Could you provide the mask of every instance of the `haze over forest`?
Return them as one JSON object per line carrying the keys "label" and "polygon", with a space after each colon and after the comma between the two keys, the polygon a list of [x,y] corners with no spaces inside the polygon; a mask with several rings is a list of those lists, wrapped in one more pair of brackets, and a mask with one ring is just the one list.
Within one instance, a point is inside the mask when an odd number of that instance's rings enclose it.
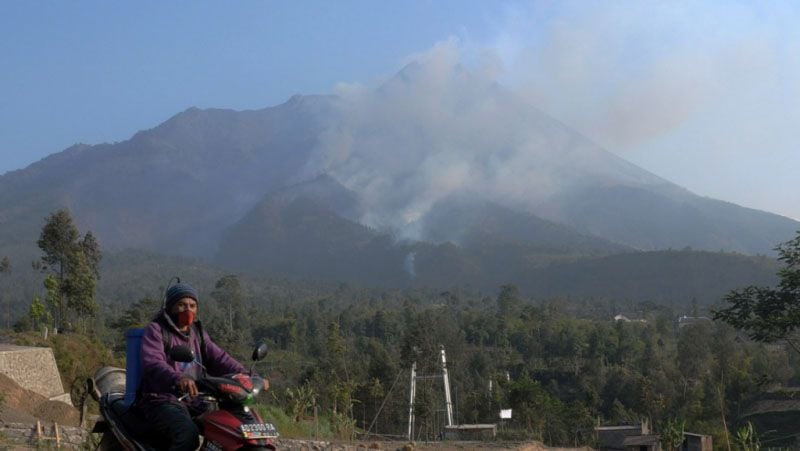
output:
{"label": "haze over forest", "polygon": [[[516,283],[526,295],[596,295],[681,303],[693,298],[713,304],[731,287],[774,280],[774,248],[798,229],[794,219],[730,203],[742,188],[753,196],[769,183],[794,179],[782,175],[792,164],[773,165],[773,158],[786,154],[785,125],[795,112],[775,108],[794,91],[776,92],[779,80],[796,70],[781,56],[793,53],[793,39],[780,39],[796,11],[776,6],[758,12],[743,4],[719,10],[700,5],[621,6],[564,2],[550,6],[522,2],[494,10],[485,6],[414,5],[377,12],[376,20],[420,18],[412,38],[374,33],[375,49],[345,44],[366,53],[316,51],[284,25],[314,18],[287,5],[270,9],[266,17],[236,7],[217,12],[215,18],[239,31],[220,42],[190,21],[153,26],[152,40],[174,43],[159,52],[146,52],[147,40],[129,44],[135,51],[116,53],[82,38],[104,33],[102,24],[88,23],[62,54],[97,58],[110,74],[101,80],[90,70],[77,79],[61,69],[63,80],[42,83],[26,64],[11,65],[7,76],[39,86],[2,124],[13,137],[35,104],[60,119],[37,123],[35,136],[66,136],[62,129],[120,130],[108,144],[77,144],[0,178],[0,256],[9,256],[17,269],[40,255],[35,242],[47,214],[68,207],[80,229],[94,233],[109,258],[131,251],[201,259],[202,264],[255,275],[349,282],[378,287],[471,287],[492,292],[503,283]],[[305,28],[329,31],[330,43],[344,44],[342,10],[319,4],[331,20]],[[696,187],[723,180],[737,189],[717,200],[705,195],[722,189],[694,192],[665,173]],[[12,52],[50,65],[52,48],[20,29],[31,41],[31,53]],[[71,36],[79,17],[65,29],[57,7],[42,14],[54,35]],[[191,42],[164,38],[183,26],[212,43],[197,51]],[[272,46],[298,45],[295,55],[317,55],[291,64]],[[697,19],[713,17],[720,33],[707,37]],[[4,15],[11,30],[27,16],[23,7]],[[18,296],[29,298],[38,284],[30,273]],[[275,60],[261,59],[239,50],[260,47]],[[381,62],[379,70],[364,71],[363,61]],[[85,113],[62,116],[63,104]],[[780,188],[762,199],[786,199]],[[168,72],[183,83],[167,88]],[[142,12],[123,9],[112,12],[135,17]],[[77,126],[76,118],[94,118],[93,124]],[[30,144],[1,146],[32,152]],[[144,94],[134,102],[124,96],[137,90]],[[279,30],[285,33],[279,40],[262,38]],[[651,172],[627,159],[653,164]],[[179,55],[199,55],[192,64]],[[122,112],[136,103],[138,114]],[[241,84],[259,74],[258,84]],[[761,141],[747,133],[759,128]],[[135,31],[120,24],[121,35]],[[399,52],[389,57],[378,48]],[[140,71],[145,77],[122,76]]]}
{"label": "haze over forest", "polygon": [[[800,119],[800,6],[789,2],[667,2],[439,0],[435,1],[167,2],[110,3],[89,0],[78,4],[0,3],[0,83],[5,88],[0,114],[0,342],[51,346],[74,403],[92,370],[123,358],[125,330],[146,324],[159,309],[169,279],[176,275],[199,291],[199,317],[215,341],[241,361],[262,341],[272,350],[258,371],[270,379],[271,393],[259,405],[287,436],[348,439],[373,427],[396,437],[407,434],[408,373],[414,364],[422,375],[436,373],[442,346],[447,350],[457,424],[494,423],[501,408],[515,412],[500,434],[504,440],[538,440],[550,446],[598,446],[595,426],[649,421],[666,450],[676,429],[711,435],[718,449],[798,445],[800,363],[795,342],[796,273],[785,250],[800,246],[800,212],[796,125]],[[415,438],[441,437],[441,394],[429,378],[420,384]]]}
{"label": "haze over forest", "polygon": [[402,68],[396,75],[374,88],[347,85],[331,96],[298,95],[275,107],[244,111],[191,108],[118,144],[76,145],[26,168],[0,176],[0,206],[4,212],[0,253],[21,261],[37,259],[36,240],[44,217],[58,208],[68,208],[81,230],[90,230],[109,254],[137,248],[165,256],[193,257],[232,271],[392,288],[465,286],[490,291],[505,283],[516,283],[526,294],[602,296],[681,302],[694,298],[712,304],[728,289],[749,283],[774,281],[774,261],[763,257],[800,227],[791,219],[698,195],[627,162],[525,101],[481,70],[463,67],[457,47],[446,42]]}
{"label": "haze over forest", "polygon": [[[46,8],[20,3],[4,5],[1,21],[7,38],[2,49],[7,68],[0,79],[9,88],[0,116],[0,172],[18,169],[76,142],[92,144],[125,140],[138,130],[148,128],[189,107],[253,109],[281,103],[294,94],[328,94],[338,83],[378,86],[406,64],[442,44],[458,47],[462,63],[511,88],[528,102],[584,134],[604,148],[696,193],[799,219],[797,189],[792,189],[793,169],[799,165],[793,137],[798,92],[797,6],[790,3],[709,2],[648,4],[514,1],[488,4],[480,2],[391,3],[364,11],[356,3],[338,7],[314,1],[304,5],[198,5],[188,9],[175,5],[150,4],[147,8],[96,3],[80,8],[52,4]],[[218,29],[237,31],[220,36]],[[96,21],[89,11],[108,20]],[[143,36],[140,23],[149,24]]]}

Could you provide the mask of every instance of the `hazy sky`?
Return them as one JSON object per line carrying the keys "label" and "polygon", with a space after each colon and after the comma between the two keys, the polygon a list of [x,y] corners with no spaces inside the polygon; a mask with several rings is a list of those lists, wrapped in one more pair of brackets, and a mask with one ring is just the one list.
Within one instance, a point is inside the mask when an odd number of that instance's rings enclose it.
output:
{"label": "hazy sky", "polygon": [[375,86],[418,57],[446,45],[459,62],[515,91],[519,97],[582,132],[607,149],[652,172],[700,194],[800,219],[800,144],[795,131],[800,123],[800,16],[799,2],[707,1],[551,1],[509,2],[453,0],[357,1],[239,1],[44,2],[11,0],[0,3],[0,173],[20,168],[78,142],[91,144],[126,140],[138,130],[150,128],[188,107],[253,109],[280,104],[294,94],[332,93],[358,86]]}

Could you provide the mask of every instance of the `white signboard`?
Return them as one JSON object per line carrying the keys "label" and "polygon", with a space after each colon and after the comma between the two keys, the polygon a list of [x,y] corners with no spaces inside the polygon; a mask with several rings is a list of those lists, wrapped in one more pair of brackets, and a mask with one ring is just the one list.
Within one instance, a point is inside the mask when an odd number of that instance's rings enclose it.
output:
{"label": "white signboard", "polygon": [[511,419],[512,417],[512,409],[502,409],[500,412],[500,418],[503,419]]}

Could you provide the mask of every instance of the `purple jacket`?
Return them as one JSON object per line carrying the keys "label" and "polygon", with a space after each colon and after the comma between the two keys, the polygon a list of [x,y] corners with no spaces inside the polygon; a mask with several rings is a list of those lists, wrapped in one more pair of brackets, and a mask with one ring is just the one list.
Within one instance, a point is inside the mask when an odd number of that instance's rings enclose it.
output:
{"label": "purple jacket", "polygon": [[202,369],[196,365],[172,361],[165,353],[161,325],[170,330],[171,346],[187,345],[192,348],[196,357],[206,368],[209,375],[218,376],[226,374],[248,372],[243,366],[212,341],[203,329],[205,349],[201,352],[197,328],[192,327],[188,337],[179,331],[167,314],[162,310],[146,328],[143,335],[140,355],[141,359],[142,377],[140,385],[140,405],[145,408],[167,402],[177,401],[177,383],[183,377],[187,376],[195,378],[202,374]]}

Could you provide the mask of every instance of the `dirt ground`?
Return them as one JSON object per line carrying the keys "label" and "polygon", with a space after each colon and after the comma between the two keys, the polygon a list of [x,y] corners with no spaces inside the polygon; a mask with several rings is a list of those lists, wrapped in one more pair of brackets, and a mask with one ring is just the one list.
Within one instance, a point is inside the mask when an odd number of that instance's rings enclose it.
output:
{"label": "dirt ground", "polygon": [[[449,451],[477,451],[481,450],[494,451],[504,451],[508,450],[523,451],[556,451],[567,450],[560,448],[549,448],[537,442],[524,443],[504,442],[433,442],[429,443],[416,443],[412,444],[404,443],[384,443],[382,449],[387,450],[404,450]],[[583,448],[573,450],[585,450]]]}
{"label": "dirt ground", "polygon": [[80,414],[78,410],[64,403],[56,401],[50,401],[43,396],[21,387],[5,375],[0,374],[0,393],[4,397],[0,407],[0,424],[9,423],[24,423],[35,424],[37,419],[44,423],[56,423],[67,426],[79,426]]}
{"label": "dirt ground", "polygon": [[[460,442],[456,441],[434,442],[381,441],[372,442],[350,442],[330,443],[328,447],[319,449],[346,451],[357,450],[412,451],[477,451],[481,450],[494,451],[594,451],[590,448],[557,448],[547,447],[539,442]],[[315,449],[309,443],[305,443],[301,440],[287,440],[282,444],[284,449]]]}
{"label": "dirt ground", "polygon": [[[9,423],[35,424],[37,419],[44,423],[56,422],[66,426],[79,426],[80,415],[78,410],[64,403],[56,401],[48,401],[45,397],[21,387],[5,375],[0,374],[0,392],[3,396],[3,401],[0,407],[0,424]],[[380,442],[359,442],[331,443],[330,449],[366,450],[373,449],[391,451],[399,450],[406,451],[418,450],[433,451],[475,451],[479,450],[498,451],[512,450],[519,451],[588,451],[590,448],[548,448],[537,442],[516,443],[508,442],[425,442],[410,443],[406,441],[382,441]],[[34,449],[23,446],[0,443],[0,451]],[[290,449],[294,440],[287,440]]]}

